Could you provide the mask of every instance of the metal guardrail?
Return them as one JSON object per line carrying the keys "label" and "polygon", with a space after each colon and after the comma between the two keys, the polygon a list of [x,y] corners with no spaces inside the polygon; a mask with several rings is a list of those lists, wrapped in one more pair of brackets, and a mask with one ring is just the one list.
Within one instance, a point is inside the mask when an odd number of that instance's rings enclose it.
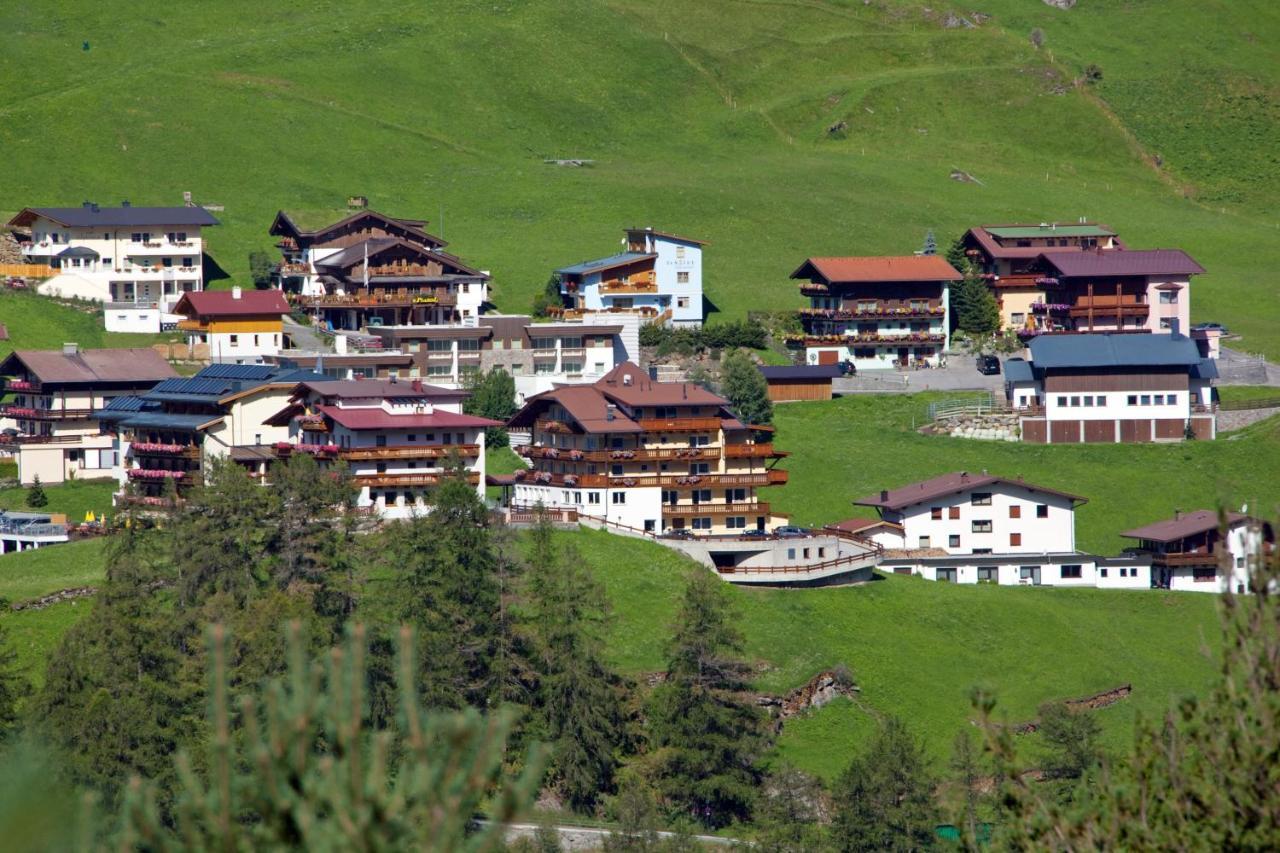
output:
{"label": "metal guardrail", "polygon": [[996,402],[994,395],[988,392],[984,397],[974,398],[955,398],[937,401],[928,404],[928,417],[930,421],[968,415],[978,415],[1010,411],[1010,407],[1003,401]]}

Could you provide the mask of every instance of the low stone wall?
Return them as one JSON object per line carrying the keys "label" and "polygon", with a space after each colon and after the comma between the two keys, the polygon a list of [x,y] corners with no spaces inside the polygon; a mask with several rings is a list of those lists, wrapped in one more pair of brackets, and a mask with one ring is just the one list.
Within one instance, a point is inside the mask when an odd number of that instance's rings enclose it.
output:
{"label": "low stone wall", "polygon": [[1015,414],[986,414],[982,415],[964,415],[935,421],[920,430],[927,434],[984,440],[1001,441],[1019,441],[1021,437],[1019,423],[1020,416]]}
{"label": "low stone wall", "polygon": [[1217,428],[1219,432],[1230,431],[1240,429],[1267,418],[1280,414],[1280,408],[1265,408],[1261,409],[1237,410],[1228,411],[1219,410],[1217,414]]}

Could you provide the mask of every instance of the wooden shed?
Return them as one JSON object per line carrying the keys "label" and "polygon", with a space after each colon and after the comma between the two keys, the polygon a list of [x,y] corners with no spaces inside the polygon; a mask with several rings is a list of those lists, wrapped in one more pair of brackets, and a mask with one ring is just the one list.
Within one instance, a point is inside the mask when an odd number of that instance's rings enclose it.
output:
{"label": "wooden shed", "polygon": [[762,366],[758,368],[767,380],[769,399],[775,402],[806,400],[830,400],[833,395],[833,380],[843,374],[839,365],[809,365],[805,366]]}

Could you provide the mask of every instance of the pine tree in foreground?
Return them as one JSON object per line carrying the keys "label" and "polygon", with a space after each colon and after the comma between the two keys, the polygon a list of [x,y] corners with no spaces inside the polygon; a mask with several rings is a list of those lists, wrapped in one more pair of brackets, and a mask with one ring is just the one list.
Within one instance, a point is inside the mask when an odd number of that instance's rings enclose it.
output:
{"label": "pine tree in foreground", "polygon": [[723,581],[708,571],[700,568],[691,573],[675,623],[665,683],[655,689],[649,705],[650,770],[657,791],[674,812],[714,828],[748,818],[761,775],[756,763],[763,739],[760,713],[747,696],[749,667],[739,658],[743,640],[733,624]]}
{"label": "pine tree in foreground", "polygon": [[[225,632],[219,625],[210,628],[210,734],[207,759],[199,765],[184,750],[174,759],[180,783],[171,825],[162,820],[151,787],[134,779],[123,810],[119,848],[161,851],[204,850],[304,849],[310,851],[384,850],[465,851],[500,849],[503,823],[529,805],[541,775],[541,757],[531,753],[519,778],[503,780],[503,755],[512,720],[505,713],[482,715],[473,709],[458,713],[426,714],[417,700],[411,631],[401,629],[398,671],[399,724],[396,730],[370,730],[367,719],[364,629],[354,626],[345,648],[331,650],[326,666],[308,663],[297,625],[291,625],[289,641],[290,666],[286,676],[268,683],[259,698],[245,697],[234,710],[228,694]],[[473,820],[483,805],[492,824],[478,825]]]}
{"label": "pine tree in foreground", "polygon": [[44,508],[48,503],[48,497],[37,474],[25,495],[25,503],[28,508]]}
{"label": "pine tree in foreground", "polygon": [[831,834],[836,849],[843,851],[911,851],[928,847],[933,840],[937,817],[933,796],[934,785],[923,747],[897,718],[891,717],[883,723],[864,751],[857,755],[835,784],[833,795],[835,811]]}
{"label": "pine tree in foreground", "polygon": [[1066,803],[1025,775],[1009,730],[990,722],[995,700],[979,692],[974,698],[1003,783],[999,843],[1015,849],[1164,851],[1169,850],[1275,850],[1280,836],[1280,569],[1280,561],[1275,553],[1251,555],[1250,595],[1224,594],[1220,601],[1220,623],[1223,637],[1219,679],[1204,699],[1186,698],[1156,723],[1139,720],[1131,751],[1085,779]]}

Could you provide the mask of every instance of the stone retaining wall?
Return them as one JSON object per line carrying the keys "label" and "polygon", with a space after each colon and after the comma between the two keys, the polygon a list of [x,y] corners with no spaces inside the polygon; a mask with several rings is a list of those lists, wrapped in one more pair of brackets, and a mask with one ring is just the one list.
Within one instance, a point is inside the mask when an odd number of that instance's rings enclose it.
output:
{"label": "stone retaining wall", "polygon": [[966,415],[935,421],[921,430],[928,434],[996,441],[1019,441],[1021,437],[1019,423],[1020,416],[1015,414],[987,414],[985,415]]}
{"label": "stone retaining wall", "polygon": [[1280,414],[1280,408],[1266,408],[1262,409],[1240,410],[1227,411],[1219,410],[1217,414],[1217,428],[1219,432],[1223,432],[1240,429],[1267,418]]}

